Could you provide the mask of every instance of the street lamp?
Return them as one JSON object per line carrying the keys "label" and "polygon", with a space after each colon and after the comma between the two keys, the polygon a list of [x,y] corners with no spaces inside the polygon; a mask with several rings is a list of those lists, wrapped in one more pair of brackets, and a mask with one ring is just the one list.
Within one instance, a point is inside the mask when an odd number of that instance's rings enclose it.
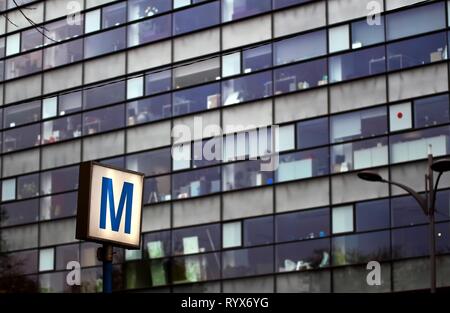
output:
{"label": "street lamp", "polygon": [[[430,289],[431,293],[436,293],[436,251],[435,228],[435,207],[437,188],[441,177],[443,173],[450,171],[450,158],[442,159],[434,161],[432,155],[428,153],[428,171],[425,175],[425,196],[420,195],[418,192],[403,184],[394,181],[390,181],[383,178],[378,173],[369,171],[362,171],[357,174],[360,179],[371,182],[378,182],[385,183],[396,186],[404,190],[416,200],[424,213],[429,218],[429,228],[430,232],[429,234],[430,256]],[[435,183],[434,185],[433,176],[433,171],[439,172]]]}

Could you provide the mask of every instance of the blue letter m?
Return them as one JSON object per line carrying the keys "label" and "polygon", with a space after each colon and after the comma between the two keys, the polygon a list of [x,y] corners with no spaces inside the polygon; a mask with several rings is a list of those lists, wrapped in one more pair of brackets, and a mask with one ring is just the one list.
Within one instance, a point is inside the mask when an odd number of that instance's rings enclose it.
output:
{"label": "blue letter m", "polygon": [[126,182],[123,185],[118,208],[116,215],[113,188],[113,184],[112,179],[104,177],[102,179],[101,210],[100,213],[100,228],[105,229],[106,227],[107,202],[109,202],[111,225],[112,230],[118,232],[123,213],[124,204],[126,201],[125,226],[125,233],[130,234],[131,230],[131,213],[132,207],[133,189],[134,185],[130,183]]}

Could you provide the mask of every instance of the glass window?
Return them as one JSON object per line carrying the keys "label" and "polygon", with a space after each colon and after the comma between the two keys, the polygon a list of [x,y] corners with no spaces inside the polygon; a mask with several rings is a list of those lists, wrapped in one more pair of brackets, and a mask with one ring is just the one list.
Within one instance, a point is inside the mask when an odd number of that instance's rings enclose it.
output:
{"label": "glass window", "polygon": [[222,241],[222,247],[225,248],[238,247],[242,245],[242,225],[241,221],[236,221],[238,222],[234,222],[224,223],[222,226],[222,232],[223,236]]}
{"label": "glass window", "polygon": [[77,209],[77,192],[72,192],[50,196],[40,198],[40,220],[47,220],[75,216]]}
{"label": "glass window", "polygon": [[304,3],[312,1],[313,0],[273,0],[273,3],[274,9],[282,8],[284,7],[291,6],[291,5]]}
{"label": "glass window", "polygon": [[4,110],[4,123],[5,127],[13,127],[33,122],[39,121],[41,113],[41,100],[35,101],[18,105],[6,107]]}
{"label": "glass window", "polygon": [[69,262],[75,260],[79,260],[79,244],[73,244],[69,245],[57,246],[55,249],[55,270],[66,270],[67,264]]}
{"label": "glass window", "polygon": [[380,16],[380,24],[370,25],[367,23],[367,19],[355,22],[351,24],[352,44],[352,48],[355,49],[374,44],[383,42],[385,41],[384,32],[384,16]]}
{"label": "glass window", "polygon": [[280,41],[274,43],[274,61],[275,65],[280,65],[308,59],[326,54],[326,31],[320,30]]}
{"label": "glass window", "polygon": [[329,52],[331,53],[343,50],[345,50],[349,49],[349,26],[350,25],[347,24],[343,25],[331,28],[328,30],[329,42]]}
{"label": "glass window", "polygon": [[314,119],[306,121],[297,123],[297,147],[300,149],[308,148],[316,146],[324,145],[329,143],[328,118],[325,117],[323,118]]}
{"label": "glass window", "polygon": [[10,58],[5,61],[5,79],[11,79],[19,77],[37,72],[42,70],[42,50],[38,50],[33,52],[21,55],[16,57]]}
{"label": "glass window", "polygon": [[186,198],[199,196],[221,191],[220,190],[220,167],[213,167],[211,168],[201,169],[192,171],[175,174],[173,174],[173,189],[172,194],[174,199]]}
{"label": "glass window", "polygon": [[56,193],[73,190],[78,188],[78,166],[73,166],[75,167],[70,167],[44,172],[41,173],[41,181],[40,185],[41,189],[41,194],[49,194]]}
{"label": "glass window", "polygon": [[81,266],[84,267],[97,266],[101,264],[101,262],[97,260],[97,249],[102,246],[101,245],[91,242],[82,242],[80,246],[81,256]]}
{"label": "glass window", "polygon": [[21,52],[20,51],[20,33],[15,33],[17,34],[10,35],[6,37],[6,56],[7,56]]}
{"label": "glass window", "polygon": [[443,32],[426,36],[405,40],[387,45],[388,70],[396,70],[410,67],[439,61],[447,59],[447,46],[446,33]]}
{"label": "glass window", "polygon": [[34,28],[32,28],[32,29],[24,31],[21,33],[22,39],[21,37],[21,42],[22,46],[21,51],[23,52],[40,47],[42,47],[43,41],[43,34]]}
{"label": "glass window", "polygon": [[126,47],[126,27],[121,27],[97,34],[86,37],[85,36],[84,53],[85,58],[93,57],[115,51],[121,50]]}
{"label": "glass window", "polygon": [[173,73],[174,87],[176,89],[191,86],[197,84],[204,83],[215,80],[220,79],[220,59],[219,57],[210,59],[207,60],[185,65],[175,68]]}
{"label": "glass window", "polygon": [[263,245],[269,244],[273,243],[274,230],[273,221],[273,216],[269,216],[265,217],[262,217],[244,220],[243,225],[243,230],[244,245],[248,247],[250,246]]}
{"label": "glass window", "polygon": [[5,180],[2,181],[2,201],[5,201],[12,200],[16,199],[16,180],[14,177],[13,179],[9,179]]}
{"label": "glass window", "polygon": [[124,168],[125,166],[125,157],[116,157],[112,158],[106,159],[100,161],[100,163],[107,165],[109,165],[115,167]]}
{"label": "glass window", "polygon": [[225,22],[235,20],[265,12],[271,10],[271,0],[222,0],[222,21]]}
{"label": "glass window", "polygon": [[392,132],[400,130],[412,128],[412,113],[411,102],[402,103],[389,106],[390,116],[390,131]]}
{"label": "glass window", "polygon": [[84,105],[85,109],[89,109],[119,102],[124,101],[126,96],[126,85],[125,81],[119,81],[117,82],[111,82],[107,84],[100,85],[94,86],[87,88],[83,91]]}
{"label": "glass window", "polygon": [[416,160],[426,158],[428,154],[428,149],[429,145],[432,145],[432,152],[434,156],[448,155],[449,139],[449,127],[438,127],[440,128],[425,129],[425,130],[396,135],[390,137],[390,161],[392,164],[402,162]]}
{"label": "glass window", "polygon": [[119,3],[108,6],[102,8],[102,28],[105,29],[110,27],[117,26],[126,22],[127,3],[124,0],[123,2],[119,2]]}
{"label": "glass window", "polygon": [[201,141],[197,141],[193,143],[193,168],[202,167],[206,166],[220,163],[222,160],[222,137],[214,137],[209,139]]}
{"label": "glass window", "polygon": [[[2,254],[2,258],[8,260],[7,262],[3,261],[4,267],[2,275],[2,285],[9,287],[8,284],[19,284],[13,287],[9,290],[13,292],[19,290],[21,292],[37,292],[35,288],[36,284],[32,278],[34,276],[22,276],[22,279],[17,276],[15,280],[11,274],[18,275],[24,275],[36,273],[38,269],[38,257],[37,250],[30,250],[26,251],[23,251],[6,254]],[[13,268],[8,268],[12,265]],[[8,270],[8,273],[3,272]],[[22,287],[24,289],[19,289]],[[23,282],[23,285],[20,283]]]}
{"label": "glass window", "polygon": [[17,178],[17,198],[20,199],[24,199],[38,196],[39,194],[39,174],[30,174],[32,175],[21,176]]}
{"label": "glass window", "polygon": [[[275,141],[276,143],[276,151],[286,151],[295,149],[295,124],[291,124],[291,125],[282,126],[278,128],[278,133],[276,133]],[[277,132],[277,130],[274,131]]]}
{"label": "glass window", "polygon": [[268,44],[254,48],[246,49],[243,51],[243,65],[244,73],[250,73],[250,72],[264,69],[272,67],[272,44]]}
{"label": "glass window", "polygon": [[9,152],[40,145],[40,124],[34,124],[29,126],[14,128],[3,133],[3,152]]}
{"label": "glass window", "polygon": [[223,166],[223,191],[233,190],[257,186],[269,185],[273,183],[273,173],[268,171],[262,171],[262,162],[259,160],[253,160],[249,161],[234,163]]}
{"label": "glass window", "polygon": [[[392,220],[392,227],[405,226],[414,226],[414,225],[426,223],[428,219],[415,199],[409,196],[403,197],[397,197],[391,199]],[[436,214],[437,219],[440,214]]]}
{"label": "glass window", "polygon": [[171,14],[158,17],[132,24],[128,26],[128,45],[129,47],[151,42],[165,38],[171,36],[172,30],[172,23]]}
{"label": "glass window", "polygon": [[127,80],[127,99],[130,99],[143,96],[144,90],[144,88],[143,77],[136,77]]}
{"label": "glass window", "polygon": [[187,6],[191,4],[191,0],[173,0],[173,7],[174,9],[179,8],[185,6]]}
{"label": "glass window", "polygon": [[171,200],[171,192],[170,187],[171,175],[166,175],[168,176],[164,176],[152,177],[144,180],[144,197],[143,199],[144,203],[154,203],[162,201],[166,201]]}
{"label": "glass window", "polygon": [[241,54],[240,52],[236,52],[231,54],[225,55],[222,56],[222,77],[226,77],[236,75],[241,73]]}
{"label": "glass window", "polygon": [[83,15],[81,15],[77,18],[79,18],[80,23],[70,23],[72,24],[67,23],[67,19],[64,19],[50,23],[45,25],[45,30],[46,37],[44,37],[44,45],[52,44],[56,41],[58,42],[66,40],[77,37],[83,34]]}
{"label": "glass window", "polygon": [[83,42],[82,38],[77,40],[73,40],[66,43],[61,44],[44,49],[44,69],[48,69],[56,67],[75,62],[83,59]]}
{"label": "glass window", "polygon": [[102,132],[124,127],[124,104],[114,106],[92,111],[90,111],[83,113],[83,135],[89,135]]}
{"label": "glass window", "polygon": [[127,103],[127,126],[135,125],[158,120],[166,118],[171,116],[172,105],[171,104],[171,94],[164,94],[164,95],[143,99]]}
{"label": "glass window", "polygon": [[387,111],[385,106],[376,108],[358,111],[355,112],[337,115],[331,117],[331,139],[332,143],[343,142],[351,140],[371,137],[387,133]]}
{"label": "glass window", "polygon": [[[59,115],[64,115],[76,112],[81,110],[82,104],[82,93],[81,91],[78,91],[74,92],[70,92],[66,94],[63,94],[59,95],[59,99],[58,104]],[[96,102],[92,100],[94,99],[96,95],[90,99],[91,103],[91,106]]]}
{"label": "glass window", "polygon": [[57,108],[58,102],[58,98],[57,97],[53,97],[51,98],[46,98],[42,100],[42,118],[44,119],[56,116],[58,113],[57,114],[58,109]]}
{"label": "glass window", "polygon": [[336,82],[382,73],[386,71],[386,65],[385,50],[384,46],[380,46],[343,54],[342,55],[334,56],[329,58],[329,68],[330,82]]}
{"label": "glass window", "polygon": [[357,203],[355,206],[356,222],[356,229],[358,232],[374,230],[379,229],[390,228],[390,208],[388,199],[384,199],[382,200],[377,200]]}
{"label": "glass window", "polygon": [[39,252],[39,272],[55,270],[54,269],[54,248],[49,248],[47,249],[40,249]]}
{"label": "glass window", "polygon": [[235,250],[229,250],[222,252],[222,277],[225,278],[241,277],[266,274],[273,272],[273,249],[272,245],[267,247],[263,247]]}
{"label": "glass window", "polygon": [[173,248],[173,255],[179,255],[194,254],[213,251],[220,249],[220,224],[213,224],[215,225],[202,226],[187,228],[173,230],[172,234]]}
{"label": "glass window", "polygon": [[312,87],[324,85],[328,84],[327,68],[326,59],[323,59],[279,68],[274,70],[275,88],[275,95],[306,89]]}
{"label": "glass window", "polygon": [[46,144],[53,143],[81,136],[81,114],[77,114],[52,120],[42,123],[42,144]]}
{"label": "glass window", "polygon": [[170,159],[170,148],[164,148],[160,149],[126,156],[126,167],[131,170],[143,173],[147,176],[154,175],[164,174],[170,172],[170,168],[171,164]]}
{"label": "glass window", "polygon": [[208,280],[214,280],[219,279],[220,275],[220,255],[216,253],[211,253],[209,254],[205,254],[182,257],[174,258],[172,261],[171,274],[172,272],[172,280],[174,284],[183,283],[196,282]]}
{"label": "glass window", "polygon": [[326,237],[330,235],[329,216],[329,208],[321,208],[319,209],[309,210],[292,213],[276,215],[275,217],[276,229],[276,242],[293,241],[311,239]]}
{"label": "glass window", "polygon": [[162,92],[170,91],[172,86],[172,73],[170,69],[168,70],[162,70],[155,72],[153,72],[146,74],[146,88],[145,95],[151,95]]}
{"label": "glass window", "polygon": [[345,172],[351,170],[380,166],[388,164],[388,148],[387,137],[354,142],[340,145],[336,145],[332,147],[331,156],[332,165],[331,165],[333,173]]}
{"label": "glass window", "polygon": [[428,127],[445,123],[448,123],[450,118],[449,115],[449,97],[446,93],[446,95],[434,96],[421,99],[414,101],[414,126],[417,128]]}
{"label": "glass window", "polygon": [[142,251],[140,250],[133,250],[125,249],[125,260],[127,261],[138,260],[142,259]]}
{"label": "glass window", "polygon": [[446,23],[444,1],[436,3],[409,9],[389,14],[386,16],[387,30],[387,39],[390,40],[414,35],[440,29],[445,27]]}
{"label": "glass window", "polygon": [[214,83],[212,84],[204,85],[197,87],[190,88],[179,91],[173,93],[173,114],[174,116],[197,112],[205,110],[214,108],[220,106],[220,83]]}
{"label": "glass window", "polygon": [[191,167],[191,146],[190,142],[185,144],[177,145],[172,147],[173,171],[177,170],[186,169]]}
{"label": "glass window", "polygon": [[333,234],[343,233],[346,232],[351,232],[354,230],[353,223],[354,223],[353,216],[353,206],[349,205],[348,206],[336,207],[332,208],[332,216]]}
{"label": "glass window", "polygon": [[384,231],[382,232],[374,232],[361,234],[357,234],[337,237],[332,237],[332,247],[333,265],[342,265],[362,263],[366,263],[373,260],[377,260],[379,262],[390,259],[390,231]]}
{"label": "glass window", "polygon": [[270,71],[254,74],[253,74],[238,78],[225,81],[222,82],[222,94],[223,92],[222,100],[224,106],[238,103],[246,101],[249,101],[271,96],[272,94],[272,72]]}
{"label": "glass window", "polygon": [[12,202],[2,205],[2,218],[0,224],[2,227],[9,226],[15,226],[13,225],[32,223],[38,221],[38,213],[39,199],[31,199],[33,200],[28,200],[16,202]]}
{"label": "glass window", "polygon": [[99,9],[91,11],[85,13],[85,33],[88,33],[100,30],[101,26],[101,11],[102,10]]}
{"label": "glass window", "polygon": [[319,148],[321,149],[303,151],[280,155],[279,164],[276,173],[276,181],[279,182],[307,178],[317,176],[327,175],[329,172],[329,155],[328,148]]}
{"label": "glass window", "polygon": [[319,240],[314,240],[284,244],[280,244],[276,246],[276,271],[280,272],[301,271],[328,267],[330,262],[330,246],[329,239],[317,239]]}
{"label": "glass window", "polygon": [[146,17],[148,17],[165,12],[171,10],[171,5],[170,1],[164,0],[128,0],[128,20],[130,21]]}
{"label": "glass window", "polygon": [[143,238],[143,242],[144,252],[145,258],[151,259],[155,259],[170,256],[171,254],[171,236],[170,238],[171,232],[169,231],[164,231],[158,232],[153,233],[145,234]]}
{"label": "glass window", "polygon": [[182,34],[188,32],[200,29],[219,24],[220,22],[220,1],[214,1],[216,2],[209,3],[191,8],[180,11],[175,12],[173,15],[173,21],[174,35]]}
{"label": "glass window", "polygon": [[6,49],[6,42],[5,37],[1,37],[3,38],[0,38],[0,58],[1,58],[5,57]]}

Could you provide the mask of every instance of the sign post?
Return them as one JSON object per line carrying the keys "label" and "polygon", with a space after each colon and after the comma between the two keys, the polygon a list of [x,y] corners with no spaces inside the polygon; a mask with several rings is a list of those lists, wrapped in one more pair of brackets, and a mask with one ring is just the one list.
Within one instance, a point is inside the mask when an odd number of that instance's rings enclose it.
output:
{"label": "sign post", "polygon": [[113,246],[123,247],[130,249],[140,249],[142,213],[143,183],[144,174],[132,171],[117,168],[95,162],[85,162],[80,165],[76,235],[77,239],[102,243],[103,245],[97,252],[97,258],[103,262],[103,293],[112,293],[112,274]]}

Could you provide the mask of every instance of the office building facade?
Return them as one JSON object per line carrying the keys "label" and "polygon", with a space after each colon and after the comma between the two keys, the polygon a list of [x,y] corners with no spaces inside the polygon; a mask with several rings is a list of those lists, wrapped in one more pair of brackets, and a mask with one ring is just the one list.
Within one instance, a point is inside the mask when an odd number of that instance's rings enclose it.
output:
{"label": "office building facade", "polygon": [[[114,291],[175,292],[399,292],[429,288],[428,237],[427,219],[415,201],[398,188],[358,180],[356,173],[367,168],[423,192],[428,148],[438,158],[450,154],[449,74],[448,49],[450,18],[448,1],[377,0],[59,0],[34,1],[2,0],[0,23],[1,179],[0,262],[0,291],[73,292],[101,292],[102,265],[96,259],[97,244],[75,240],[75,228],[79,163],[92,160],[145,173],[141,250],[114,249]],[[438,287],[450,287],[450,180],[444,175],[438,192],[436,218]],[[68,262],[77,261],[81,267],[81,286],[70,286],[66,283]],[[371,260],[380,263],[381,285],[368,283],[366,266]],[[274,170],[261,170],[267,154],[279,156]],[[189,139],[181,136],[174,129],[189,129],[192,133]],[[209,149],[219,158],[202,158],[202,152]],[[276,142],[276,148],[267,149],[262,142]],[[252,138],[260,142],[256,149],[249,143]]]}

